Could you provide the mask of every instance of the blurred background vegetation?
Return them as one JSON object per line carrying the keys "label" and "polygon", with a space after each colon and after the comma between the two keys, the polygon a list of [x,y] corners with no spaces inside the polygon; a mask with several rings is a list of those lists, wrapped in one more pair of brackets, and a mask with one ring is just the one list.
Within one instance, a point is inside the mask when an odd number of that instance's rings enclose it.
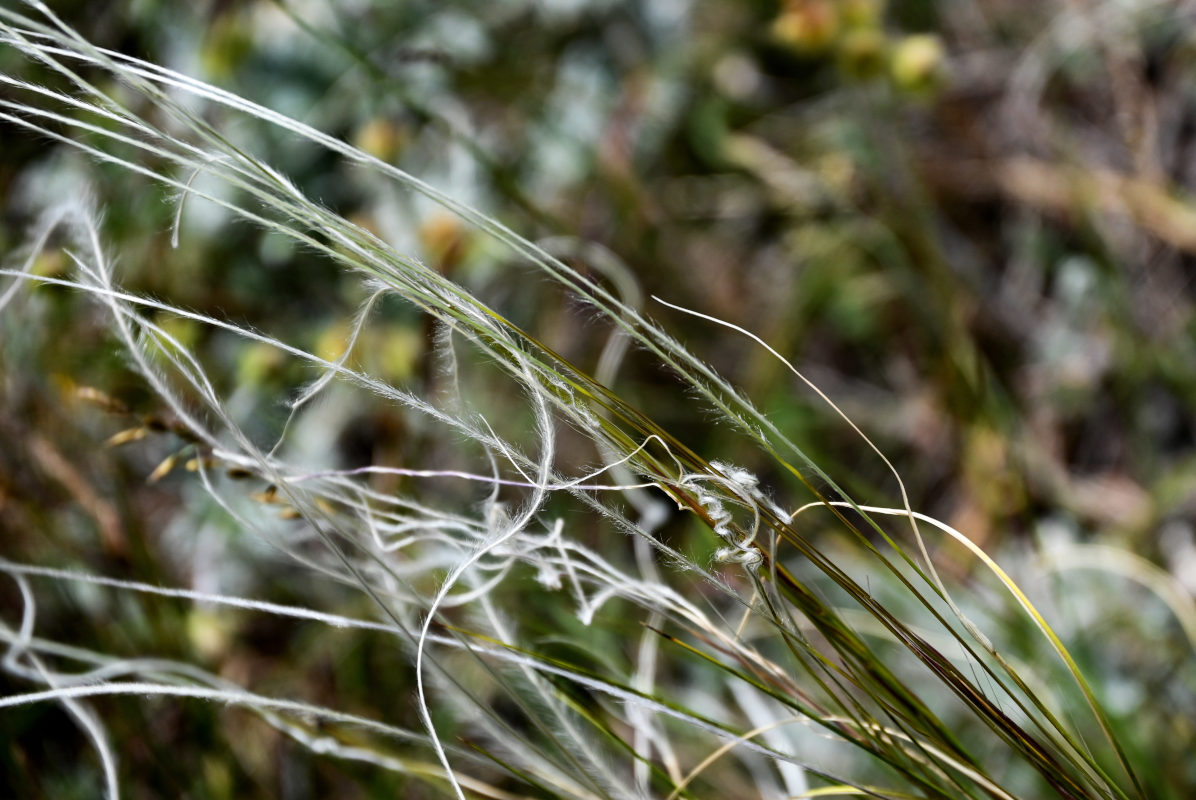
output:
{"label": "blurred background vegetation", "polygon": [[[156,0],[61,1],[55,10],[96,44],[175,68],[281,111],[395,164],[588,268],[606,256],[626,264],[645,293],[745,326],[787,356],[877,442],[903,475],[913,508],[949,522],[993,553],[1049,555],[1061,542],[1118,545],[1164,569],[1190,596],[1196,589],[1196,204],[1196,8],[1186,2],[843,0],[406,0],[221,0],[184,4]],[[162,410],[125,364],[98,309],[76,293],[48,287],[25,291],[0,346],[0,551],[6,558],[177,585],[243,591],[281,602],[304,586],[294,565],[261,556],[181,468],[151,482],[146,479],[178,446],[166,432],[113,448],[103,442]],[[104,214],[103,236],[125,287],[263,330],[329,358],[340,354],[363,288],[326,261],[192,199],[182,209],[177,250],[170,243],[178,199],[153,182],[8,126],[0,127],[0,245],[13,252],[45,206],[89,183]],[[39,596],[38,633],[103,650],[188,659],[266,693],[290,694],[368,715],[372,701],[413,691],[384,645],[320,628],[56,584]],[[305,752],[247,712],[162,700],[96,698],[121,756],[127,797],[432,797],[429,787]],[[316,199],[468,286],[576,363],[593,370],[605,337],[587,312],[436,207],[294,141],[212,109],[210,121],[272,163]],[[1196,682],[1190,648],[1169,609],[1108,564],[1084,572],[1055,564],[1053,613],[1117,719],[1136,726],[1134,748],[1158,754],[1152,787],[1196,786]],[[861,502],[893,493],[888,472],[818,397],[751,341],[648,302],[647,309],[749,396]],[[8,797],[98,797],[98,770],[81,735],[61,708],[47,704],[0,712],[0,785]],[[296,434],[302,448],[330,465],[426,465],[444,445],[402,411],[358,396],[333,402],[321,428]],[[309,377],[267,348],[170,318],[173,333],[223,370],[234,408],[250,409],[246,430],[268,434],[287,416],[278,398]],[[631,352],[616,390],[700,452],[752,468],[780,493],[800,487],[700,412],[645,353]],[[354,358],[373,373],[421,392],[438,391],[429,323],[411,309],[389,299],[367,328]],[[96,386],[128,407],[127,414],[79,401],[78,386]],[[70,260],[52,245],[36,266],[43,276],[66,272]],[[0,586],[5,622],[15,627],[21,598],[11,581]],[[0,52],[4,73],[28,77],[37,69],[14,52]],[[684,542],[693,520],[677,517],[663,534]],[[522,398],[492,398],[521,420]],[[0,695],[29,688],[0,676]]]}

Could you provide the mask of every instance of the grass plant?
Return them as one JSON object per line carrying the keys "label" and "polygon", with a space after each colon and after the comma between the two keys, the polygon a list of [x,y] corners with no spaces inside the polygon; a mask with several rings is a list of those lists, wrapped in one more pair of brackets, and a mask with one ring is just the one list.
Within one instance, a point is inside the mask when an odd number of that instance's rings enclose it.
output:
{"label": "grass plant", "polygon": [[[332,351],[121,285],[119,257],[107,251],[104,215],[81,189],[46,211],[17,261],[10,260],[0,304],[8,371],[20,370],[21,330],[38,326],[42,297],[68,295],[102,322],[136,389],[71,384],[114,444],[155,453],[151,482],[176,481],[193,495],[160,535],[209,565],[205,587],[175,588],[130,572],[108,575],[5,557],[0,565],[21,597],[0,626],[8,684],[0,714],[56,703],[68,713],[94,751],[107,797],[121,796],[123,741],[106,730],[113,698],[183,707],[203,703],[249,716],[317,758],[364,765],[379,796],[630,798],[634,797],[1129,798],[1183,796],[1182,786],[1163,787],[1133,720],[1108,710],[1109,683],[1058,623],[1043,577],[1081,569],[1114,570],[1150,590],[1196,645],[1193,600],[1166,571],[1098,549],[1067,549],[1046,566],[1011,547],[998,554],[916,507],[898,469],[853,418],[760,334],[664,296],[644,298],[633,272],[609,252],[568,239],[535,241],[390,162],[287,115],[160,65],[92,44],[38,0],[0,9],[0,47],[26,66],[1,75],[0,122],[24,136],[72,149],[107,171],[166,188],[173,204],[168,243],[155,270],[187,257],[187,214],[211,205],[359,281],[358,305]],[[311,650],[369,649],[363,692],[296,697],[184,656],[96,651],[65,633],[38,634],[39,597],[52,589],[112,609],[178,604],[188,646],[227,653],[229,615],[256,615],[311,630]],[[451,233],[504,268],[511,293],[487,295],[320,201],[254,150],[256,140],[282,141],[442,209]],[[863,495],[670,330],[695,322],[705,331],[760,350],[881,468],[877,492]],[[630,356],[668,373],[674,402],[768,468],[740,466],[653,417],[619,392]],[[399,461],[341,465],[326,451],[341,408],[389,408],[421,446]],[[408,313],[429,331],[431,372],[420,380],[371,368],[380,317]],[[552,303],[563,297],[601,340],[580,362],[530,325],[518,292]],[[280,380],[265,392],[196,335],[261,359]],[[281,576],[285,600],[259,598],[257,571]],[[45,268],[54,252],[66,255],[62,270]],[[214,557],[201,548],[228,540]]]}

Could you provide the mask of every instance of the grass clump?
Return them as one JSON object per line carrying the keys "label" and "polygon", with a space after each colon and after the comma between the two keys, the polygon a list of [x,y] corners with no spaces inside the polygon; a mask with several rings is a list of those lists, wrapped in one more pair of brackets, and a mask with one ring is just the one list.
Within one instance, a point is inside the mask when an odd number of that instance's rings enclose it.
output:
{"label": "grass clump", "polygon": [[[56,145],[57,171],[88,171],[170,199],[152,212],[149,241],[119,251],[140,285],[124,286],[105,243],[113,227],[79,188],[43,213],[21,257],[4,271],[6,403],[26,409],[30,431],[21,435],[42,472],[101,530],[91,569],[78,566],[58,546],[87,540],[79,518],[28,510],[26,528],[75,520],[42,542],[29,535],[0,564],[15,586],[20,613],[4,621],[6,692],[0,707],[34,730],[37,710],[56,703],[93,751],[110,797],[125,783],[171,789],[153,741],[127,751],[138,713],[184,745],[184,765],[211,797],[268,794],[262,778],[309,765],[279,785],[320,784],[327,792],[496,797],[721,797],[1128,798],[1183,795],[1181,767],[1153,768],[1159,728],[1192,738],[1178,715],[1134,729],[1141,703],[1109,704],[1119,677],[1097,643],[1058,629],[1059,610],[1040,578],[1090,568],[1144,586],[1192,640],[1192,600],[1174,576],[1149,562],[1066,542],[1042,564],[1010,541],[985,545],[920,508],[929,480],[910,482],[853,413],[753,329],[652,286],[609,249],[574,238],[525,239],[499,210],[485,212],[397,165],[422,140],[381,113],[338,134],[150,61],[94,44],[41,3],[0,10],[7,70],[0,119],[20,135]],[[845,262],[852,299],[825,282],[815,314],[842,315],[846,339],[873,345],[883,306],[918,269],[941,270],[925,325],[950,341],[943,396],[959,407],[982,395],[989,372],[979,345],[936,293],[956,279],[920,231],[896,230],[853,204],[855,173],[884,152],[846,161],[821,153],[822,174],[812,178],[756,131],[728,131],[736,115],[712,104],[694,119],[726,118],[695,135],[694,156],[732,166],[791,214],[785,240]],[[473,158],[530,226],[561,227],[522,187],[567,195],[568,182],[530,168],[519,179],[410,87],[416,126],[456,141],[444,159]],[[762,407],[674,331],[753,356],[741,383],[810,397],[799,408],[822,419],[806,441],[779,402]],[[228,295],[208,295],[209,268],[196,230],[230,221],[252,248],[253,275],[227,270]],[[982,467],[1008,458],[999,407],[965,439],[981,472],[965,508],[1022,504],[1029,490],[1007,484],[993,503]],[[338,54],[379,85],[389,80],[369,53],[283,4],[257,7]],[[111,447],[115,478],[64,456],[48,426],[73,414]],[[222,17],[207,55],[224,81],[253,60],[253,36]],[[750,105],[754,68],[732,52],[713,70],[725,93]],[[46,332],[57,322],[73,335],[103,336],[108,363],[86,361]],[[1191,701],[1190,656],[1168,657],[1168,692]],[[617,200],[642,191],[615,152],[604,176]],[[891,86],[850,80],[848,101],[898,102]],[[119,619],[119,634],[72,635],[62,620]],[[545,164],[571,147],[560,130],[543,134]],[[50,791],[26,764],[9,764],[20,785]],[[896,280],[873,271],[878,252],[909,271]],[[292,306],[249,320],[255,304],[274,296]],[[422,67],[447,57],[434,48],[404,54]],[[388,231],[385,209],[420,221]],[[933,82],[947,80],[936,48]],[[295,179],[263,152],[296,166]],[[879,5],[867,22],[880,35]]]}

